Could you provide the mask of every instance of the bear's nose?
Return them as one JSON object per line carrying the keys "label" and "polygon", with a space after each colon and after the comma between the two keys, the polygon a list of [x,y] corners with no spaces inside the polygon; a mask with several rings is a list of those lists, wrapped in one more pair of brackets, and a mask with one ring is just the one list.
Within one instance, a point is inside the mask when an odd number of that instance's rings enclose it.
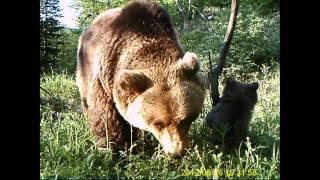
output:
{"label": "bear's nose", "polygon": [[182,147],[182,143],[178,142],[174,143],[173,144],[171,147],[172,148],[168,150],[167,153],[168,154],[170,158],[175,159],[180,158],[184,155],[185,151],[183,145]]}
{"label": "bear's nose", "polygon": [[175,153],[171,153],[169,152],[168,154],[170,158],[174,159],[178,159],[182,158],[182,157],[184,154],[184,152],[180,153],[176,153],[175,151]]}

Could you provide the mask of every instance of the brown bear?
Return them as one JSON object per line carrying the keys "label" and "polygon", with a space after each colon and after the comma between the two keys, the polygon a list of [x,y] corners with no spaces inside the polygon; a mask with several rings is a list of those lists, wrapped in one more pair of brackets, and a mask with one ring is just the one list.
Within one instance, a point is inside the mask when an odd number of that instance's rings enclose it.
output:
{"label": "brown bear", "polygon": [[258,99],[257,96],[257,90],[259,86],[258,82],[248,83],[242,83],[232,79],[228,79],[221,98],[220,102],[216,105],[212,111],[208,113],[206,120],[209,127],[212,128],[214,137],[214,143],[222,144],[222,148],[228,151],[235,147],[237,148],[240,144],[243,139],[248,135],[249,125],[250,120],[252,115],[252,111]]}
{"label": "brown bear", "polygon": [[166,154],[173,158],[183,155],[188,144],[188,131],[192,123],[198,116],[202,108],[204,97],[204,88],[198,73],[200,66],[196,54],[189,52],[184,52],[181,47],[167,11],[156,3],[149,2],[133,1],[123,8],[110,9],[100,14],[82,34],[79,41],[78,51],[77,80],[84,112],[88,115],[91,131],[95,136],[100,146],[111,146],[111,148],[122,148],[130,138],[130,125],[141,130],[151,132],[161,144]]}

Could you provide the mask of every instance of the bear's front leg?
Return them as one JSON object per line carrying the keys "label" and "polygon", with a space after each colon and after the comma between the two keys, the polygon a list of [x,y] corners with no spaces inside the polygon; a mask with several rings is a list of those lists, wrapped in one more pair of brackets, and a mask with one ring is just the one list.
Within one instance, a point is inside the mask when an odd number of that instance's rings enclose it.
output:
{"label": "bear's front leg", "polygon": [[88,109],[87,113],[89,118],[90,126],[91,131],[95,137],[98,144],[101,147],[116,149],[122,149],[129,145],[130,145],[131,135],[134,140],[136,139],[136,130],[131,134],[130,126],[123,118],[118,112],[112,99],[110,95],[106,94],[98,78],[95,78],[89,86],[88,96],[87,101],[88,105]]}

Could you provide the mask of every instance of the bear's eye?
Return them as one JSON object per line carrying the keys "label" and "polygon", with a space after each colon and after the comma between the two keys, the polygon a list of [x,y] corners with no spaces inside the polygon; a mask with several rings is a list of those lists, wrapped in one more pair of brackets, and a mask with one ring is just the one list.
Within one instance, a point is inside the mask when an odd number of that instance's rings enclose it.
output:
{"label": "bear's eye", "polygon": [[154,126],[159,130],[163,129],[164,127],[164,123],[160,122],[156,122],[155,124],[154,122]]}

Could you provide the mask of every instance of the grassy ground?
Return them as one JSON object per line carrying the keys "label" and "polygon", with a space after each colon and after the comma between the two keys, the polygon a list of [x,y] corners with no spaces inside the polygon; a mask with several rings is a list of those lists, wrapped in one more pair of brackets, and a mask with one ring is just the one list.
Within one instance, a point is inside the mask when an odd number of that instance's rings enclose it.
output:
{"label": "grassy ground", "polygon": [[[111,152],[98,150],[92,139],[86,118],[81,112],[79,96],[75,83],[75,77],[63,74],[42,75],[41,80],[41,86],[49,92],[41,91],[41,121],[40,128],[41,132],[40,153],[41,179],[62,178],[83,179],[130,178],[134,179],[147,178],[183,178],[187,177],[191,179],[195,176],[201,176],[211,179],[217,177],[243,179],[280,179],[280,122],[279,109],[280,105],[279,94],[279,73],[272,73],[264,72],[262,76],[257,76],[260,85],[258,93],[259,99],[251,122],[249,138],[243,144],[241,150],[230,154],[224,154],[216,150],[218,148],[209,142],[210,131],[205,125],[203,120],[210,107],[207,100],[201,116],[193,124],[190,131],[190,137],[192,141],[192,145],[184,157],[179,160],[170,160],[163,152],[160,146],[155,145],[151,152],[147,147],[139,146],[140,153],[130,153],[130,151],[122,151],[118,157],[113,156]],[[145,137],[156,143],[151,136],[146,135]]]}

